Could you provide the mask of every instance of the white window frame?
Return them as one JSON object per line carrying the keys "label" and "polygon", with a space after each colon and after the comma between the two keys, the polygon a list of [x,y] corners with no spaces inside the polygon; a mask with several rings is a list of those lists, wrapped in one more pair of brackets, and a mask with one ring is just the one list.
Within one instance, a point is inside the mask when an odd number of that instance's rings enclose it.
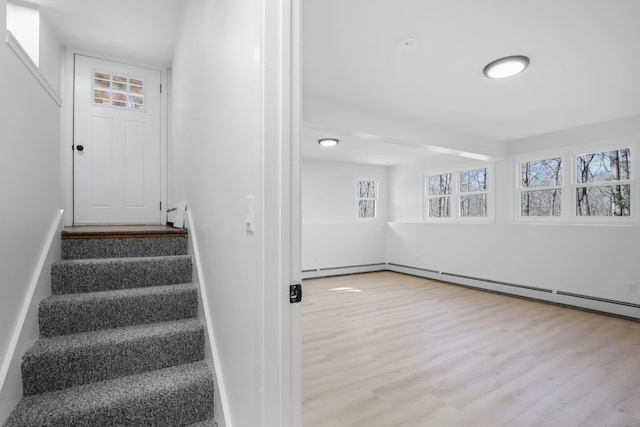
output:
{"label": "white window frame", "polygon": [[[568,183],[571,179],[570,175],[572,166],[570,160],[570,156],[565,153],[553,151],[555,152],[543,152],[516,159],[516,173],[515,216],[517,221],[532,223],[543,223],[566,222],[570,214],[571,209],[570,190]],[[522,184],[522,165],[526,163],[544,160],[554,159],[555,158],[560,158],[562,163],[562,173],[563,179],[562,184],[558,186],[532,187],[525,189]],[[560,201],[561,215],[555,216],[526,216],[522,215],[522,193],[529,191],[539,191],[557,188],[561,189],[561,197]]]}
{"label": "white window frame", "polygon": [[[455,178],[457,187],[453,193],[457,193],[457,201],[456,208],[460,219],[466,221],[471,219],[478,220],[490,219],[490,212],[494,210],[491,207],[491,193],[493,189],[493,184],[491,181],[491,177],[493,176],[493,172],[489,166],[475,166],[468,168],[459,168],[456,172]],[[461,191],[462,182],[460,176],[462,172],[467,172],[480,169],[486,169],[487,173],[487,179],[486,183],[487,189],[483,191]],[[487,196],[485,198],[486,207],[485,205],[486,212],[486,216],[463,216],[461,210],[462,199],[464,196],[483,195]]]}
{"label": "white window frame", "polygon": [[29,5],[11,1],[6,2],[6,23],[7,31],[17,42],[36,68],[39,68],[40,56],[40,12],[37,6]]}
{"label": "white window frame", "polygon": [[[379,221],[379,210],[380,190],[381,192],[380,183],[380,179],[376,177],[366,176],[357,176],[354,181],[355,207],[355,219],[358,221]],[[375,181],[375,197],[371,198],[364,197],[360,197],[359,192],[359,181]],[[359,216],[360,211],[359,206],[361,201],[374,201],[374,216],[371,218],[363,218]]]}
{"label": "white window frame", "polygon": [[[36,61],[31,56],[35,52],[29,53],[27,51],[19,39],[12,33],[7,24],[6,35],[6,44],[29,71],[51,98],[60,108],[62,105],[62,100],[41,72],[39,66],[39,52],[40,46],[38,45],[38,60]],[[7,2],[7,14],[9,14],[9,8],[16,6],[28,9],[33,9],[37,11],[39,16],[39,8],[30,5],[28,6],[11,2]],[[38,27],[38,42],[39,44],[39,25]],[[39,24],[39,17],[38,18],[38,26]]]}
{"label": "white window frame", "polygon": [[[640,152],[638,149],[638,142],[631,140],[620,140],[599,144],[590,144],[587,146],[573,149],[571,153],[571,184],[569,188],[571,200],[571,212],[570,217],[573,222],[584,224],[608,224],[613,225],[618,224],[631,224],[637,222],[640,217],[637,212],[640,207],[638,184],[636,178],[638,175],[636,170],[639,166],[638,159]],[[593,187],[617,185],[623,185],[628,183],[631,187],[631,203],[629,216],[581,216],[577,215],[577,209],[576,192],[578,188],[587,187]],[[578,183],[577,172],[578,163],[577,159],[578,155],[624,149],[626,148],[630,149],[631,165],[631,176],[629,180],[605,181],[594,183]]]}
{"label": "white window frame", "polygon": [[[640,167],[640,145],[637,137],[630,138],[628,137],[565,147],[553,151],[547,150],[529,154],[515,158],[515,171],[514,220],[519,223],[575,224],[610,225],[636,225],[640,219],[639,211],[640,207],[640,186],[637,181],[638,173],[636,169]],[[561,200],[561,215],[556,217],[546,216],[521,216],[521,194],[523,190],[521,179],[521,167],[523,163],[553,158],[561,158],[563,165],[563,182],[560,187],[562,191]],[[629,216],[577,216],[576,211],[576,191],[580,187],[617,185],[614,183],[631,184],[631,211]],[[630,149],[631,163],[631,176],[630,180],[614,181],[606,181],[595,183],[578,183],[577,174],[577,159],[579,155],[617,150],[626,148]],[[554,187],[537,187],[536,189],[556,188]]]}
{"label": "white window frame", "polygon": [[[454,210],[456,202],[455,197],[454,198],[456,183],[455,170],[451,169],[447,170],[436,171],[429,173],[423,173],[423,220],[427,221],[442,222],[450,222],[454,217]],[[451,173],[451,186],[452,190],[450,195],[437,195],[431,196],[429,193],[429,183],[430,177],[438,176]],[[442,197],[448,197],[450,201],[450,216],[446,217],[441,217],[431,216],[429,207],[430,205],[430,199],[435,198],[440,198]]]}
{"label": "white window frame", "polygon": [[[494,163],[473,163],[467,165],[429,171],[423,173],[423,198],[422,202],[423,212],[423,221],[428,222],[442,222],[447,223],[451,222],[470,223],[489,223],[495,221],[495,213],[494,202],[495,198]],[[429,177],[452,173],[452,191],[450,196],[451,206],[451,215],[448,217],[436,217],[430,216],[429,207],[429,199],[442,196],[431,196],[429,193]],[[487,181],[487,190],[479,192],[462,192],[460,186],[460,173],[478,169],[487,169],[488,178]],[[462,196],[478,195],[481,194],[486,194],[486,216],[462,216],[460,206]]]}

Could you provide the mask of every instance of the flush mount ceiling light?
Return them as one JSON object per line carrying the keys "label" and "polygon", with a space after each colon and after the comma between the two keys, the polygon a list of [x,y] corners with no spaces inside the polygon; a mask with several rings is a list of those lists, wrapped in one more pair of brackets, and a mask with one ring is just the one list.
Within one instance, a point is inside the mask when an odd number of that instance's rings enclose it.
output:
{"label": "flush mount ceiling light", "polygon": [[524,71],[528,66],[530,61],[528,57],[520,55],[510,56],[498,59],[490,63],[484,68],[483,72],[486,77],[493,79],[498,79],[510,77],[518,74]]}
{"label": "flush mount ceiling light", "polygon": [[318,144],[319,144],[324,147],[331,147],[336,146],[339,142],[339,140],[335,138],[323,138],[318,140]]}

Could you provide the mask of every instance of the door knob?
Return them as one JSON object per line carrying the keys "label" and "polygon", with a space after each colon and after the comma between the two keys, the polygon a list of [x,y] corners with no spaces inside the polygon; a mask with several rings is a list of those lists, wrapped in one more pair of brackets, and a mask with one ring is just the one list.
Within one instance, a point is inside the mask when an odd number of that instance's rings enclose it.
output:
{"label": "door knob", "polygon": [[83,151],[84,149],[83,145],[77,145],[76,148],[79,151]]}

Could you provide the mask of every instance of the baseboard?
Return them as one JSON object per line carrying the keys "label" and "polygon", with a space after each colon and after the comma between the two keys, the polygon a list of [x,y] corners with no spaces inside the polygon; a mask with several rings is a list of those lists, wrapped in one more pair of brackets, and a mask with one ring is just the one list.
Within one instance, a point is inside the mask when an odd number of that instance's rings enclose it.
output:
{"label": "baseboard", "polygon": [[354,274],[372,272],[383,271],[387,270],[387,263],[375,263],[373,264],[354,265],[344,266],[328,267],[313,269],[303,269],[301,273],[302,280],[308,279],[342,275]]}
{"label": "baseboard", "polygon": [[640,304],[637,304],[545,288],[524,285],[462,275],[430,269],[391,263],[371,264],[302,270],[302,279],[309,279],[381,271],[391,271],[440,281],[472,288],[546,302],[633,319],[640,319]]}
{"label": "baseboard", "polygon": [[51,294],[51,287],[50,266],[52,262],[60,259],[61,246],[60,237],[63,226],[63,210],[59,210],[53,220],[49,232],[43,244],[38,261],[28,288],[25,298],[21,303],[22,305],[17,322],[0,368],[0,425],[7,418],[23,396],[21,369],[21,360],[24,353],[39,337],[38,314],[38,308],[40,301]]}
{"label": "baseboard", "polygon": [[574,293],[566,292],[548,288],[538,287],[474,277],[398,264],[387,263],[387,270],[420,277],[437,280],[457,285],[535,300],[612,315],[633,319],[640,319],[640,304],[636,304]]}
{"label": "baseboard", "polygon": [[189,231],[188,247],[189,253],[194,257],[194,282],[197,286],[199,291],[199,317],[205,320],[205,332],[207,339],[209,345],[205,347],[205,358],[215,374],[215,416],[218,427],[233,427],[229,418],[228,401],[223,374],[221,371],[221,365],[214,332],[210,308],[208,302],[206,290],[200,267],[202,264],[198,247],[197,234],[192,218],[191,213],[188,209],[184,215],[185,226]]}

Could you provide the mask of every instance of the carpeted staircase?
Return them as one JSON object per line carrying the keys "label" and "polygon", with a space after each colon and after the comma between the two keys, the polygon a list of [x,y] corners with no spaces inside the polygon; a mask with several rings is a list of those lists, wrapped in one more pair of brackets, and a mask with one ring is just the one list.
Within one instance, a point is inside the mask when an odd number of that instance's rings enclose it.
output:
{"label": "carpeted staircase", "polygon": [[52,295],[41,302],[39,309],[40,338],[22,357],[22,372],[24,397],[5,423],[4,427],[83,426],[213,426],[214,383],[212,374],[204,359],[204,326],[197,320],[198,302],[197,288],[192,283],[192,258],[187,256],[187,231],[158,227],[107,228],[74,227],[72,231],[62,231],[62,260],[51,266]]}

